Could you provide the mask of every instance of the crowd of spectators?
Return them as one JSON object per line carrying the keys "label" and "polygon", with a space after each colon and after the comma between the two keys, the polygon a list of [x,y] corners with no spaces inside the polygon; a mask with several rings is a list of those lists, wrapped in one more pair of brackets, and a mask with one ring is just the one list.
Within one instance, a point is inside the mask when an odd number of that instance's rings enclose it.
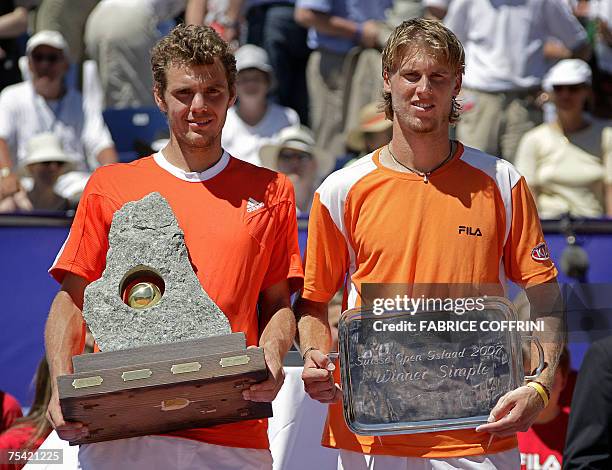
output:
{"label": "crowd of spectators", "polygon": [[[0,212],[43,210],[60,211],[73,210],[89,176],[96,167],[119,161],[109,129],[102,116],[102,110],[154,107],[149,51],[154,43],[177,21],[210,25],[235,47],[238,73],[236,81],[237,101],[228,113],[223,133],[223,146],[232,156],[288,174],[295,188],[298,212],[307,214],[317,185],[331,172],[389,143],[392,127],[382,108],[382,84],[381,51],[393,27],[409,17],[424,16],[442,20],[463,42],[467,59],[462,91],[457,103],[463,110],[455,132],[459,141],[513,162],[529,183],[542,218],[612,216],[612,0],[526,0],[520,3],[508,0],[287,0],[8,0],[0,3]],[[569,357],[561,364],[549,406],[531,430],[519,438],[526,468],[534,468],[543,448],[560,464],[565,440],[557,431],[567,428],[568,416],[557,400],[567,380]],[[13,398],[0,392],[2,427],[28,436],[28,446],[35,446],[50,431],[41,411],[47,397],[43,383],[28,417],[13,423],[21,412]],[[83,64],[91,60],[102,96],[86,98],[81,92],[91,85],[84,82]],[[46,368],[42,363],[37,376],[44,382]]]}
{"label": "crowd of spectators", "polygon": [[[275,143],[283,127],[302,125],[311,127],[319,160],[317,183],[332,170],[386,143],[384,135],[372,145],[363,146],[363,138],[377,133],[359,134],[359,127],[375,127],[363,113],[372,115],[380,101],[382,84],[380,51],[391,29],[404,19],[418,15],[441,19],[459,36],[466,48],[466,68],[460,104],[464,109],[455,133],[461,142],[515,162],[531,184],[542,217],[578,216],[595,217],[609,215],[610,148],[609,139],[611,51],[610,1],[580,2],[570,5],[561,0],[532,0],[523,3],[455,0],[393,1],[302,0],[281,2],[261,0],[111,0],[76,2],[67,0],[16,0],[3,3],[0,19],[0,57],[3,67],[0,102],[0,163],[2,196],[11,200],[3,204],[4,211],[50,208],[54,205],[14,205],[15,197],[32,190],[32,172],[24,163],[28,141],[38,133],[53,132],[72,161],[63,163],[55,188],[60,197],[76,203],[90,172],[98,165],[118,161],[110,135],[101,116],[102,109],[153,107],[149,58],[150,46],[182,15],[187,22],[209,24],[237,48],[239,75],[237,82],[238,99],[227,120],[223,137],[224,147],[234,156],[261,166],[260,147]],[[588,60],[593,70],[579,92],[557,90],[542,81],[556,61],[575,57]],[[81,83],[83,60],[93,59],[102,96],[87,100],[74,88]],[[568,116],[561,95],[576,95],[574,110],[581,114],[577,128],[567,127]],[[27,58],[26,81],[20,83],[19,50],[29,25],[31,38],[23,51]],[[78,77],[68,85],[70,69]]]}
{"label": "crowd of spectators", "polygon": [[[612,114],[612,1],[529,0],[524,2],[477,0],[384,0],[380,1],[314,0],[273,1],[269,0],[13,0],[3,3],[0,12],[0,65],[3,69],[0,84],[0,187],[4,210],[47,209],[59,205],[14,204],[33,187],[33,170],[25,162],[28,141],[40,133],[53,133],[70,161],[61,163],[54,189],[60,197],[76,204],[89,174],[95,167],[119,160],[102,115],[102,110],[154,108],[149,58],[150,47],[177,21],[211,25],[236,49],[238,71],[236,104],[228,114],[222,144],[233,156],[262,166],[261,147],[280,143],[279,132],[286,127],[308,126],[312,133],[318,162],[315,183],[306,182],[301,186],[314,188],[330,172],[387,143],[390,135],[381,106],[381,50],[392,28],[407,18],[421,16],[442,20],[464,43],[467,64],[458,103],[463,111],[454,133],[461,142],[514,162],[529,181],[542,218],[557,218],[567,214],[578,217],[600,217],[612,214],[610,183],[612,179],[610,118]],[[85,62],[95,73],[86,74]]]}

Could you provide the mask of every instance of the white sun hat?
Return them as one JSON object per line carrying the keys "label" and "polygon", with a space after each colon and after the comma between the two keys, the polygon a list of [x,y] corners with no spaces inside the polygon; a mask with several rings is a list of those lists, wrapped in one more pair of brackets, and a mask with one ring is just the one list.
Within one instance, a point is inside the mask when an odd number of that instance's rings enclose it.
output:
{"label": "white sun hat", "polygon": [[554,86],[559,85],[568,85],[591,84],[592,76],[592,72],[590,66],[584,61],[580,59],[564,59],[555,64],[548,72],[544,78],[542,84],[544,90],[548,92],[552,91]]}
{"label": "white sun hat", "polygon": [[26,157],[22,160],[21,165],[25,167],[31,164],[45,162],[60,162],[69,164],[73,164],[74,160],[65,153],[57,136],[51,133],[46,132],[37,135],[30,139],[27,144],[27,148]]}

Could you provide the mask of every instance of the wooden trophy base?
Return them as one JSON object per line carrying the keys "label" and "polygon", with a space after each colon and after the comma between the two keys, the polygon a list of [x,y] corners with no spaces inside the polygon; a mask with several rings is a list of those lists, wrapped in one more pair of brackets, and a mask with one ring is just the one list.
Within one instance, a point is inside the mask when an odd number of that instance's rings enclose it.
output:
{"label": "wooden trophy base", "polygon": [[257,382],[265,380],[268,375],[262,348],[247,348],[244,333],[233,334],[169,344],[145,346],[132,349],[83,355],[73,357],[74,374],[57,377],[61,408],[65,421],[81,421],[89,430],[89,436],[78,440],[70,441],[71,445],[90,443],[223,424],[272,416],[272,404],[247,401],[242,398],[242,391]]}

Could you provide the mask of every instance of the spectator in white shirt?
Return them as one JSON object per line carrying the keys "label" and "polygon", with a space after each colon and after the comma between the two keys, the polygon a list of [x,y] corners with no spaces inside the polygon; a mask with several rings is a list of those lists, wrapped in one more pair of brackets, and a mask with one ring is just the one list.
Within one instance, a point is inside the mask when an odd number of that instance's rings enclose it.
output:
{"label": "spectator in white shirt", "polygon": [[116,162],[117,156],[112,139],[100,113],[88,109],[84,106],[81,94],[76,89],[65,87],[64,78],[69,67],[67,43],[58,31],[41,31],[30,38],[26,47],[31,80],[6,87],[0,95],[0,191],[3,197],[19,191],[19,184],[14,169],[19,167],[26,154],[27,143],[34,135],[49,131],[58,137],[64,150],[74,163],[75,171],[63,175],[58,181],[57,191],[65,198],[76,199],[84,187],[89,171],[96,166]]}
{"label": "spectator in white shirt", "polygon": [[247,43],[236,51],[236,57],[237,77],[236,81],[237,103],[228,112],[222,135],[222,147],[233,156],[261,167],[259,152],[261,146],[274,140],[279,132],[285,127],[299,125],[299,116],[293,109],[273,103],[268,96],[274,79],[268,57],[264,49]]}
{"label": "spectator in white shirt", "polygon": [[566,59],[553,66],[544,79],[543,86],[549,92],[556,107],[557,117],[555,121],[543,124],[526,133],[517,149],[516,168],[522,173],[535,197],[540,218],[557,218],[567,213],[577,217],[593,217],[612,216],[612,122],[593,118],[583,111],[591,89],[592,72],[588,64],[580,59]]}

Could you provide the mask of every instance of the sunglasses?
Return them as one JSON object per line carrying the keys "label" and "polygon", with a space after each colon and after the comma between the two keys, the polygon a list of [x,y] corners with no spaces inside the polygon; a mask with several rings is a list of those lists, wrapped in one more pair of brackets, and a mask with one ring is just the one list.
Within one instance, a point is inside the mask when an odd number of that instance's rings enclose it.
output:
{"label": "sunglasses", "polygon": [[43,62],[47,62],[51,64],[54,64],[61,60],[61,58],[62,58],[60,54],[56,54],[32,53],[31,57],[33,61],[38,63]]}
{"label": "sunglasses", "polygon": [[282,149],[279,153],[278,158],[287,160],[292,159],[297,159],[301,161],[312,159],[312,155],[308,153],[287,149]]}
{"label": "sunglasses", "polygon": [[565,90],[573,93],[578,91],[584,88],[584,84],[575,84],[571,85],[553,85],[553,90],[556,92],[560,92]]}

